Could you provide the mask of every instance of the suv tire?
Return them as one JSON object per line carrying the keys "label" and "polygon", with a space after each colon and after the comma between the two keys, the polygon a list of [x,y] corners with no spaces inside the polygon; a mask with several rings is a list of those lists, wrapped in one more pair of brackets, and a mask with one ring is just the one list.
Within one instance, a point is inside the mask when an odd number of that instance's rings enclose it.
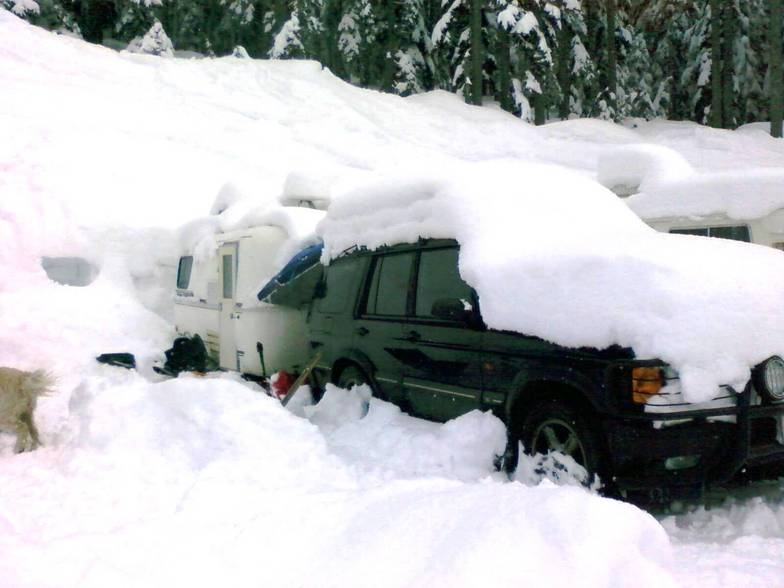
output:
{"label": "suv tire", "polygon": [[551,451],[558,451],[573,458],[576,462],[586,469],[589,475],[587,483],[591,485],[599,474],[604,480],[605,453],[592,419],[587,417],[571,405],[557,399],[547,399],[537,404],[528,412],[520,428],[509,433],[509,445],[503,460],[506,470],[511,473],[516,468],[519,455],[518,442],[522,442],[526,453],[533,455],[537,453],[545,454]]}
{"label": "suv tire", "polygon": [[345,389],[349,389],[354,386],[365,384],[370,385],[370,380],[362,369],[355,364],[348,364],[339,373],[336,379],[336,385],[340,388]]}

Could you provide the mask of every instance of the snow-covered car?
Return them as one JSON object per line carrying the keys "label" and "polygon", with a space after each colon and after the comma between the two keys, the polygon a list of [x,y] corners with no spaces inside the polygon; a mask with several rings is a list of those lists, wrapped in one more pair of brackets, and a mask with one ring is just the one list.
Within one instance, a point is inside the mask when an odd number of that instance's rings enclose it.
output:
{"label": "snow-covered car", "polygon": [[674,490],[688,491],[731,477],[745,465],[784,460],[784,317],[780,302],[784,293],[784,260],[777,251],[740,243],[661,234],[644,225],[611,191],[559,168],[479,165],[448,179],[386,180],[336,199],[319,229],[325,245],[322,261],[328,264],[308,321],[310,345],[322,355],[317,369],[342,387],[367,381],[375,393],[422,417],[443,421],[475,409],[491,410],[507,423],[510,442],[506,457],[513,461],[520,441],[532,452],[561,451],[624,492],[645,491],[659,496]]}

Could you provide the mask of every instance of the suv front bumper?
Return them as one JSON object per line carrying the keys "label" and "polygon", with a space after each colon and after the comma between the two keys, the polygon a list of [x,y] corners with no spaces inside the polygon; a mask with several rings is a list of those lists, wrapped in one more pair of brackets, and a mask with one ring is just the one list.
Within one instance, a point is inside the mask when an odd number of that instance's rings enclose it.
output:
{"label": "suv front bumper", "polygon": [[[742,393],[737,395],[737,405],[732,407],[658,414],[639,414],[607,419],[605,428],[615,484],[620,490],[666,490],[672,494],[689,494],[708,485],[726,482],[745,467],[779,462],[784,464],[784,403],[751,405],[753,390],[750,383]],[[680,469],[668,468],[666,464],[674,458],[685,458],[695,461],[696,465]],[[679,423],[658,428],[652,426],[658,421]],[[715,417],[731,417],[736,422],[725,422]]]}

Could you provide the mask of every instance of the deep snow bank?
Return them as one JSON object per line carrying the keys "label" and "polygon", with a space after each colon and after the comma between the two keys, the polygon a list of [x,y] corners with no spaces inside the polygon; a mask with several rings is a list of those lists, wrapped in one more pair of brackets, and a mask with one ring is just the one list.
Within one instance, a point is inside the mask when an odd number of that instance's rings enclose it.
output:
{"label": "deep snow bank", "polygon": [[[378,421],[361,433],[358,421],[328,442],[314,425],[287,412],[278,402],[229,377],[198,379],[189,376],[153,385],[132,373],[101,366],[74,390],[69,404],[72,427],[60,442],[33,453],[0,460],[3,489],[0,499],[0,573],[8,586],[162,586],[166,585],[301,586],[514,586],[536,577],[552,586],[669,586],[672,581],[662,567],[669,557],[668,541],[659,524],[636,508],[573,488],[559,488],[547,483],[534,488],[485,478],[491,471],[492,454],[486,453],[484,471],[464,467],[476,459],[454,451],[453,427],[482,446],[483,418],[471,417],[455,424],[431,425],[430,435],[397,436],[398,455],[420,451],[453,456],[437,477],[400,479],[381,464],[375,473],[338,458],[328,448],[341,437],[367,442],[379,432]],[[369,419],[387,418],[384,407],[377,405]]]}
{"label": "deep snow bank", "polygon": [[435,173],[416,180],[383,179],[337,198],[318,228],[325,242],[323,261],[328,261],[355,244],[373,249],[395,243],[415,242],[419,238],[456,238],[461,245],[460,274],[479,294],[483,319],[489,327],[537,336],[566,346],[603,348],[616,344],[633,348],[639,358],[662,358],[679,370],[686,400],[697,403],[714,397],[720,385],[729,384],[741,389],[750,376],[750,368],[773,355],[784,353],[784,259],[779,252],[747,244],[657,233],[645,225],[611,191],[570,171],[552,166],[477,164],[443,176]]}

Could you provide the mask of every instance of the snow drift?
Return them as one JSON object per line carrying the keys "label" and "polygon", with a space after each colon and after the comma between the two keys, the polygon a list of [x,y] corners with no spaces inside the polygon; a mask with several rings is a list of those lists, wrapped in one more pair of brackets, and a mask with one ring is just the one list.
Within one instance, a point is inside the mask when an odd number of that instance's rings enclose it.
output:
{"label": "snow drift", "polygon": [[614,344],[633,348],[639,358],[661,358],[679,370],[686,400],[699,403],[715,396],[720,385],[729,384],[741,390],[750,375],[750,368],[773,355],[784,353],[784,257],[777,251],[748,244],[658,233],[644,224],[609,190],[568,170],[550,166],[498,164],[478,164],[447,175],[406,180],[384,179],[336,199],[319,229],[325,243],[323,258],[325,263],[355,244],[372,249],[397,243],[414,242],[419,238],[456,238],[461,245],[460,274],[478,293],[483,318],[489,327],[533,335],[567,346],[604,348]]}
{"label": "snow drift", "polygon": [[672,217],[697,217],[713,215],[724,215],[729,219],[743,220],[763,217],[784,207],[784,168],[768,168],[696,174],[679,178],[655,178],[647,185],[641,187],[640,193],[632,195],[626,201],[629,207],[643,219],[656,219]]}
{"label": "snow drift", "polygon": [[[12,436],[0,433],[0,576],[4,587],[43,588],[50,586],[418,586],[517,586],[534,581],[551,585],[605,587],[670,586],[669,570],[687,585],[719,585],[726,571],[737,584],[771,587],[781,583],[781,528],[771,527],[770,538],[756,536],[760,528],[726,516],[724,508],[709,512],[718,527],[744,525],[737,544],[695,543],[670,550],[660,525],[642,511],[579,490],[505,483],[497,479],[489,466],[499,423],[477,413],[444,426],[408,418],[389,405],[373,403],[366,418],[335,412],[344,425],[328,430],[288,414],[249,385],[229,377],[156,383],[150,365],[172,341],[170,315],[177,246],[172,228],[206,212],[228,179],[244,189],[224,192],[221,207],[240,203],[230,217],[239,222],[243,194],[256,205],[275,202],[291,169],[328,170],[307,183],[330,195],[332,170],[408,170],[503,158],[554,161],[595,176],[598,156],[608,146],[646,141],[670,145],[700,171],[784,165],[784,142],[684,123],[641,123],[633,130],[601,121],[566,121],[536,129],[497,109],[472,107],[444,91],[402,99],[349,86],[312,62],[234,59],[178,60],[116,52],[32,27],[0,8],[0,267],[0,363],[22,368],[48,367],[58,375],[57,392],[41,400],[36,419],[46,447],[31,454],[12,455]],[[79,289],[50,282],[40,266],[41,255],[84,257],[101,272],[90,285]],[[137,354],[138,374],[94,364],[95,354],[127,350]],[[682,522],[696,534],[687,540],[700,541],[700,519]],[[470,453],[456,453],[454,443],[474,441]]]}
{"label": "snow drift", "polygon": [[[481,440],[493,417],[468,415],[451,425],[430,424],[429,459],[448,456],[438,477],[398,478],[385,468],[375,472],[355,468],[332,454],[320,430],[248,384],[226,379],[181,378],[153,385],[133,373],[100,367],[74,391],[70,403],[73,427],[58,446],[0,461],[3,490],[0,500],[0,570],[6,586],[167,586],[176,585],[289,586],[517,586],[527,578],[547,578],[547,585],[664,587],[674,584],[662,567],[670,553],[665,531],[649,516],[629,505],[604,499],[578,488],[530,487],[491,479],[492,455],[486,442],[477,444],[485,466],[476,468],[476,458],[455,453],[453,429],[467,439]],[[350,438],[366,443],[380,428],[350,418],[351,407],[343,408],[346,426],[333,428],[326,439],[339,445]],[[398,451],[420,452],[427,437],[423,430],[417,437],[397,437]],[[379,404],[367,418],[376,420],[388,410]],[[333,402],[332,416],[341,416]]]}

